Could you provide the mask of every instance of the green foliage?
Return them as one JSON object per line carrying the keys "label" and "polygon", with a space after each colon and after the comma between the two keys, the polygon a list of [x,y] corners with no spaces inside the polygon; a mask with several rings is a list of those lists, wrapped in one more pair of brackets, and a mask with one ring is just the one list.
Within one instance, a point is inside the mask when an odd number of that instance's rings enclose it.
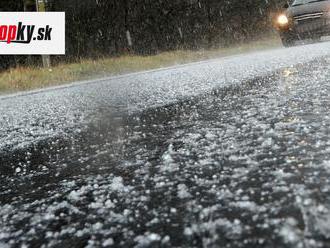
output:
{"label": "green foliage", "polygon": [[[252,40],[271,29],[271,14],[287,1],[268,0],[170,0],[66,0],[45,0],[46,6],[39,6],[50,11],[66,11],[66,43],[67,49],[65,57],[55,57],[59,61],[72,61],[82,58],[91,58],[107,56],[115,56],[130,53],[143,55],[154,54],[164,51],[183,49],[197,49],[223,47],[237,43],[242,43]],[[0,9],[23,10],[23,1],[30,11],[35,7],[35,0],[10,0],[0,4]],[[5,63],[0,61],[0,67]]]}
{"label": "green foliage", "polygon": [[[67,31],[68,55],[75,57],[84,57],[121,54],[131,52],[142,54],[150,54],[177,49],[194,49],[227,46],[232,43],[245,42],[250,40],[270,29],[271,25],[270,13],[286,1],[270,0],[259,1],[251,0],[132,0],[124,0],[120,1],[112,0],[57,0],[48,3],[51,10],[66,11],[67,15]],[[129,31],[133,42],[133,47],[130,47],[127,37],[127,31]]]}

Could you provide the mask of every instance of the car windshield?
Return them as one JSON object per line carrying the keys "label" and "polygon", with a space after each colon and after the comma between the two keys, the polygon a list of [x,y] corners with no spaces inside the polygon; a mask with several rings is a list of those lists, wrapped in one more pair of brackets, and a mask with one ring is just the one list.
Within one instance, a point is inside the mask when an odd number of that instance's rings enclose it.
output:
{"label": "car windshield", "polygon": [[293,6],[302,5],[314,2],[328,1],[326,0],[295,0],[292,5]]}

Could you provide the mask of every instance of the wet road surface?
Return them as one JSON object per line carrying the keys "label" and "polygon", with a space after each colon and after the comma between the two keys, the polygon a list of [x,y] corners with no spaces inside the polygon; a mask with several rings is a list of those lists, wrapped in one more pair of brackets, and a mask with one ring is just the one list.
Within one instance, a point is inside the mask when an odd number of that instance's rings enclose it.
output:
{"label": "wet road surface", "polygon": [[[123,100],[116,105],[97,95],[90,101],[78,91],[73,91],[81,101],[72,104],[69,97],[55,98],[62,101],[61,107],[48,114],[64,121],[61,127],[41,116],[37,119],[39,110],[32,114],[35,118],[2,118],[11,132],[2,135],[3,144],[0,153],[0,247],[61,247],[259,247],[330,247],[330,241],[330,85],[330,58],[323,56],[316,60],[278,68],[250,78],[244,78],[239,82],[212,88],[174,101],[135,111],[126,108]],[[25,122],[31,132],[25,132],[26,142],[21,142],[22,133],[21,125]],[[56,92],[43,93],[51,102]],[[37,99],[35,103],[37,108],[38,96],[21,96],[22,102],[29,97]],[[52,130],[51,135],[40,133],[45,129]],[[123,90],[119,85],[115,85],[112,90]],[[84,109],[91,109],[87,119]],[[13,100],[4,99],[5,104]]]}

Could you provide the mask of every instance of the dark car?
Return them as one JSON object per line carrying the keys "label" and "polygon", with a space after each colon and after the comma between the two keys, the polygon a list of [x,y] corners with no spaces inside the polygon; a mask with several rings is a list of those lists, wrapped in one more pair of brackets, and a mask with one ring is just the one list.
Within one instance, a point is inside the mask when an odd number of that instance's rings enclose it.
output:
{"label": "dark car", "polygon": [[321,37],[330,35],[330,0],[296,0],[290,5],[283,6],[287,9],[283,13],[278,16],[276,20],[276,27],[279,31],[282,42],[284,46],[290,46],[294,45],[297,40],[312,39],[313,41],[317,41],[321,40]]}

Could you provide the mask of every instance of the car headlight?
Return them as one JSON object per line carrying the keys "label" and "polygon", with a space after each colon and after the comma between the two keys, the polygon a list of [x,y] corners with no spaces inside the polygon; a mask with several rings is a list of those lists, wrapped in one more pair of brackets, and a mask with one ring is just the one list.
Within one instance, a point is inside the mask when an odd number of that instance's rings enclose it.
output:
{"label": "car headlight", "polygon": [[289,22],[289,21],[286,15],[284,14],[280,14],[282,15],[279,15],[277,19],[277,23],[281,26],[286,26]]}

